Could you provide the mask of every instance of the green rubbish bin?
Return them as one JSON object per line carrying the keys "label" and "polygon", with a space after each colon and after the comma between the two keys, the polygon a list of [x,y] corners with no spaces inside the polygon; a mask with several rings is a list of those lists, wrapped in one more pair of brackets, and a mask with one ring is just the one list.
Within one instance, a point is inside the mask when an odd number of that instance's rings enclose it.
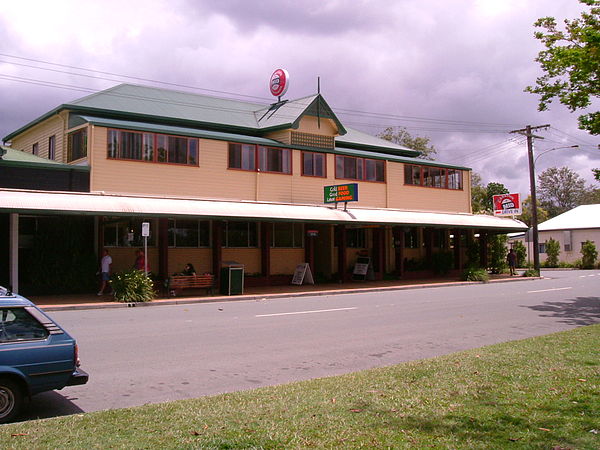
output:
{"label": "green rubbish bin", "polygon": [[225,265],[221,268],[220,285],[220,293],[223,295],[238,295],[243,294],[244,276],[244,265],[235,263],[237,264],[229,264]]}

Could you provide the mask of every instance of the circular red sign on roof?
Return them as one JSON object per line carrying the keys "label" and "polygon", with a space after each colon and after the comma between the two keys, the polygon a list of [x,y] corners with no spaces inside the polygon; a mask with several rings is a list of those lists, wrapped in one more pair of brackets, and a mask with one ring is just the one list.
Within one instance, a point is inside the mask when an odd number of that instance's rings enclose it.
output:
{"label": "circular red sign on roof", "polygon": [[269,85],[270,91],[273,96],[279,97],[285,94],[288,88],[289,84],[289,75],[286,69],[276,69],[271,77]]}

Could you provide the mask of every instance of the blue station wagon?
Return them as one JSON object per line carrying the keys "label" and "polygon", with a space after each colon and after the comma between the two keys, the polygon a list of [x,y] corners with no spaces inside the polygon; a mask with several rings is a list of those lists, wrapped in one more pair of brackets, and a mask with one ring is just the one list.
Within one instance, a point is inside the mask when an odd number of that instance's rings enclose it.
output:
{"label": "blue station wagon", "polygon": [[12,421],[19,415],[25,398],[38,393],[62,388],[66,386],[86,384],[88,380],[88,374],[79,368],[78,351],[76,341],[64,330],[30,301],[0,286],[0,423]]}

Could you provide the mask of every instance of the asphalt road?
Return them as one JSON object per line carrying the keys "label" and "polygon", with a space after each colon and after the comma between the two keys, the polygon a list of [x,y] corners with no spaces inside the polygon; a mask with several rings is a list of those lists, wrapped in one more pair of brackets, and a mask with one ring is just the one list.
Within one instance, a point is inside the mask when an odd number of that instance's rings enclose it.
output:
{"label": "asphalt road", "polygon": [[553,271],[543,273],[549,278],[543,280],[367,293],[203,304],[55,312],[49,313],[78,339],[83,368],[91,374],[89,384],[34,396],[24,419],[134,406],[254,388],[390,365],[410,360],[426,358],[500,342],[530,337],[600,322],[600,271]]}

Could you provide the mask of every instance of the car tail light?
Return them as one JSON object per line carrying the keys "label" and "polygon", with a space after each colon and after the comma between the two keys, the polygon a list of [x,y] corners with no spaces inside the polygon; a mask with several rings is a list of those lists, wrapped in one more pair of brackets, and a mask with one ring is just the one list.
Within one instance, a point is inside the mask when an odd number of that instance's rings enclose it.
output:
{"label": "car tail light", "polygon": [[79,345],[75,344],[74,351],[74,358],[75,366],[78,367],[80,366],[80,361],[78,351],[78,346]]}

